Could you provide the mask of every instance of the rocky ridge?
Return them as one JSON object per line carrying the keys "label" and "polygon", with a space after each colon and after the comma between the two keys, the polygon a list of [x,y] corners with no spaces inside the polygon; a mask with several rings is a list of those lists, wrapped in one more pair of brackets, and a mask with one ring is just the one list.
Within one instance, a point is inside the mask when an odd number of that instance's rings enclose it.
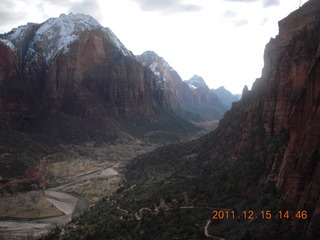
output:
{"label": "rocky ridge", "polygon": [[163,58],[158,56],[155,52],[147,51],[137,57],[138,61],[153,71],[157,78],[159,83],[164,90],[164,93],[170,104],[175,109],[181,107],[189,111],[195,112],[204,115],[208,115],[209,118],[214,119],[220,119],[223,115],[227,108],[221,101],[217,95],[211,91],[209,89],[202,77],[196,76],[196,75],[187,81],[183,81],[179,75]]}
{"label": "rocky ridge", "polygon": [[166,98],[173,109],[178,108],[179,104],[177,97],[177,93],[178,89],[176,88],[175,83],[180,79],[176,79],[174,75],[175,71],[163,58],[158,56],[155,52],[151,51],[147,51],[142,54],[138,56],[136,56],[137,59],[143,66],[148,68],[154,73],[161,88],[164,92]]}

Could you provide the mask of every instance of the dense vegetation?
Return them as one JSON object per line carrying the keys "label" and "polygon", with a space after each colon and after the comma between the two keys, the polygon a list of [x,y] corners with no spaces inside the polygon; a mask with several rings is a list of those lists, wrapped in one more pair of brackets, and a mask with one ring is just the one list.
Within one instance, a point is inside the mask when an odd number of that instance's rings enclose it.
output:
{"label": "dense vegetation", "polygon": [[[115,119],[104,117],[100,119],[91,119],[68,115],[63,113],[57,114],[53,114],[48,117],[40,117],[31,121],[19,119],[13,120],[9,123],[4,120],[0,120],[0,157],[0,185],[15,179],[24,179],[28,177],[27,170],[29,169],[36,172],[39,167],[39,161],[46,156],[62,151],[60,145],[71,144],[82,145],[88,142],[94,142],[97,146],[105,144],[113,144],[117,142],[128,141],[128,137],[133,141],[137,140],[147,144],[155,142],[161,144],[168,142],[175,142],[187,138],[188,134],[192,134],[201,129],[169,112],[164,112],[155,120],[145,119],[128,120],[123,118]],[[26,182],[22,185],[0,188],[0,191],[11,192],[28,190],[34,181],[28,183]]]}
{"label": "dense vegetation", "polygon": [[[287,233],[280,233],[277,228],[279,220],[275,216],[271,219],[244,219],[243,211],[254,210],[255,216],[262,211],[271,211],[274,216],[279,208],[278,201],[280,194],[272,183],[263,180],[267,173],[263,160],[268,153],[266,146],[270,149],[278,149],[283,143],[285,136],[284,132],[272,139],[265,140],[264,145],[259,152],[248,151],[241,160],[236,162],[206,154],[212,152],[212,147],[208,141],[214,132],[198,140],[183,144],[175,144],[160,148],[131,160],[127,165],[126,182],[113,196],[106,198],[63,229],[58,228],[44,239],[200,239],[206,239],[206,234],[229,239],[270,239],[276,230],[278,239],[286,239],[290,237]],[[212,219],[214,210],[223,210],[234,211],[236,215],[242,217],[233,219]]]}

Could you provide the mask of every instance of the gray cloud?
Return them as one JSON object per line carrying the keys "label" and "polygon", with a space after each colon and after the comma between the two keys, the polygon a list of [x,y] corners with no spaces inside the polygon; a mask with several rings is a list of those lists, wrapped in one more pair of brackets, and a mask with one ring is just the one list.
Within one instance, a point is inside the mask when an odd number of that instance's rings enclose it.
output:
{"label": "gray cloud", "polygon": [[241,19],[239,18],[237,13],[233,11],[229,10],[228,10],[223,14],[223,18],[224,16],[229,21],[236,27],[240,27],[244,26],[248,24],[248,20],[246,19]]}
{"label": "gray cloud", "polygon": [[80,2],[77,2],[74,4],[70,6],[69,11],[75,13],[80,13],[87,14],[93,17],[98,20],[101,20],[102,17],[100,12],[99,10],[100,8],[99,3],[95,0],[84,0]]}
{"label": "gray cloud", "polygon": [[182,12],[190,12],[199,11],[202,9],[199,5],[189,4],[183,3],[183,0],[135,0],[131,0],[137,3],[143,11],[159,11],[166,14]]}
{"label": "gray cloud", "polygon": [[228,10],[222,15],[225,17],[229,18],[233,18],[237,16],[237,13],[233,11],[229,10]]}
{"label": "gray cloud", "polygon": [[235,27],[239,27],[246,26],[248,24],[248,20],[244,19],[239,19],[241,20],[237,20],[234,25]]}
{"label": "gray cloud", "polygon": [[264,0],[263,3],[263,7],[265,8],[273,6],[277,6],[281,3],[280,2],[279,0]]}
{"label": "gray cloud", "polygon": [[93,17],[98,20],[101,20],[100,6],[97,0],[83,0],[79,1],[69,0],[44,0],[48,3],[52,5],[59,6],[65,8],[67,8],[66,13],[70,12],[77,13],[81,13],[89,15]]}
{"label": "gray cloud", "polygon": [[224,1],[231,2],[245,2],[243,3],[247,2],[251,2],[260,1],[258,0],[226,0]]}
{"label": "gray cloud", "polygon": [[224,1],[231,2],[239,2],[246,3],[255,2],[259,1],[263,3],[263,7],[265,8],[273,6],[276,6],[280,4],[280,1],[278,0],[226,0]]}
{"label": "gray cloud", "polygon": [[76,13],[81,13],[90,15],[99,21],[101,21],[102,17],[98,0],[44,0],[40,3],[36,5],[34,0],[0,0],[0,20],[1,24],[0,29],[0,34],[6,31],[10,31],[11,28],[26,24],[28,19],[32,19],[32,12],[36,6],[39,11],[33,14],[36,14],[42,18],[46,19],[53,16],[47,16],[45,13],[45,8],[49,8],[53,6],[61,7],[61,13],[67,13],[71,12]]}
{"label": "gray cloud", "polygon": [[262,21],[260,25],[262,26],[266,24],[269,20],[266,16]]}
{"label": "gray cloud", "polygon": [[19,22],[24,20],[26,15],[26,12],[19,11],[17,12],[12,12],[7,10],[0,7],[0,21],[2,25],[6,25],[11,23],[14,22]]}
{"label": "gray cloud", "polygon": [[13,25],[13,23],[18,26],[20,24],[25,24],[25,20],[27,15],[28,15],[28,9],[21,7],[24,4],[31,4],[31,0],[26,0],[25,2],[21,1],[1,0],[0,3],[0,12],[1,32],[3,32],[2,28],[3,29],[8,29],[8,27]]}

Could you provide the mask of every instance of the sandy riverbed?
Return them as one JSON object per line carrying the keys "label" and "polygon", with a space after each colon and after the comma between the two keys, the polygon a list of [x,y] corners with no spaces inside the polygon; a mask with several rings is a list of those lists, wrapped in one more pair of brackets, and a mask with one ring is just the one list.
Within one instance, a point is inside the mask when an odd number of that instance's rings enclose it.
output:
{"label": "sandy riverbed", "polygon": [[66,183],[51,189],[47,189],[44,193],[47,200],[55,206],[60,211],[65,215],[39,219],[35,219],[28,221],[0,221],[0,239],[13,240],[21,239],[26,239],[26,237],[34,237],[36,238],[45,234],[57,226],[65,225],[70,222],[75,213],[79,214],[88,208],[88,201],[82,197],[70,192],[66,192],[65,190],[70,188],[70,186],[82,184],[84,182],[98,179],[102,179],[104,180],[114,176],[118,175],[118,172],[112,168],[108,167],[108,168],[77,176],[70,180]]}

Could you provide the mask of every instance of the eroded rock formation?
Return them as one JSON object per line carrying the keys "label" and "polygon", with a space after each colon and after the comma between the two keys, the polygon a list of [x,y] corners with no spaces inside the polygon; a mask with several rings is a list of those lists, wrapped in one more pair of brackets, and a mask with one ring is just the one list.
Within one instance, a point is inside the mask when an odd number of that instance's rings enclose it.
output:
{"label": "eroded rock formation", "polygon": [[[269,155],[261,155],[269,173],[266,181],[271,181],[282,191],[281,204],[281,209],[295,212],[304,210],[308,211],[308,219],[304,220],[296,218],[289,221],[281,221],[283,226],[301,234],[307,239],[316,239],[319,233],[320,219],[320,153],[320,107],[320,28],[320,2],[316,0],[310,0],[300,9],[292,13],[286,18],[279,22],[280,31],[278,36],[267,44],[265,51],[265,64],[261,78],[254,83],[251,91],[244,95],[240,102],[234,104],[231,110],[222,121],[217,134],[224,139],[225,146],[216,150],[224,149],[231,158],[241,160],[249,151],[260,152],[268,150]],[[265,141],[265,139],[271,139],[279,135],[285,136],[283,142],[276,147]],[[231,128],[238,130],[232,132]]]}

